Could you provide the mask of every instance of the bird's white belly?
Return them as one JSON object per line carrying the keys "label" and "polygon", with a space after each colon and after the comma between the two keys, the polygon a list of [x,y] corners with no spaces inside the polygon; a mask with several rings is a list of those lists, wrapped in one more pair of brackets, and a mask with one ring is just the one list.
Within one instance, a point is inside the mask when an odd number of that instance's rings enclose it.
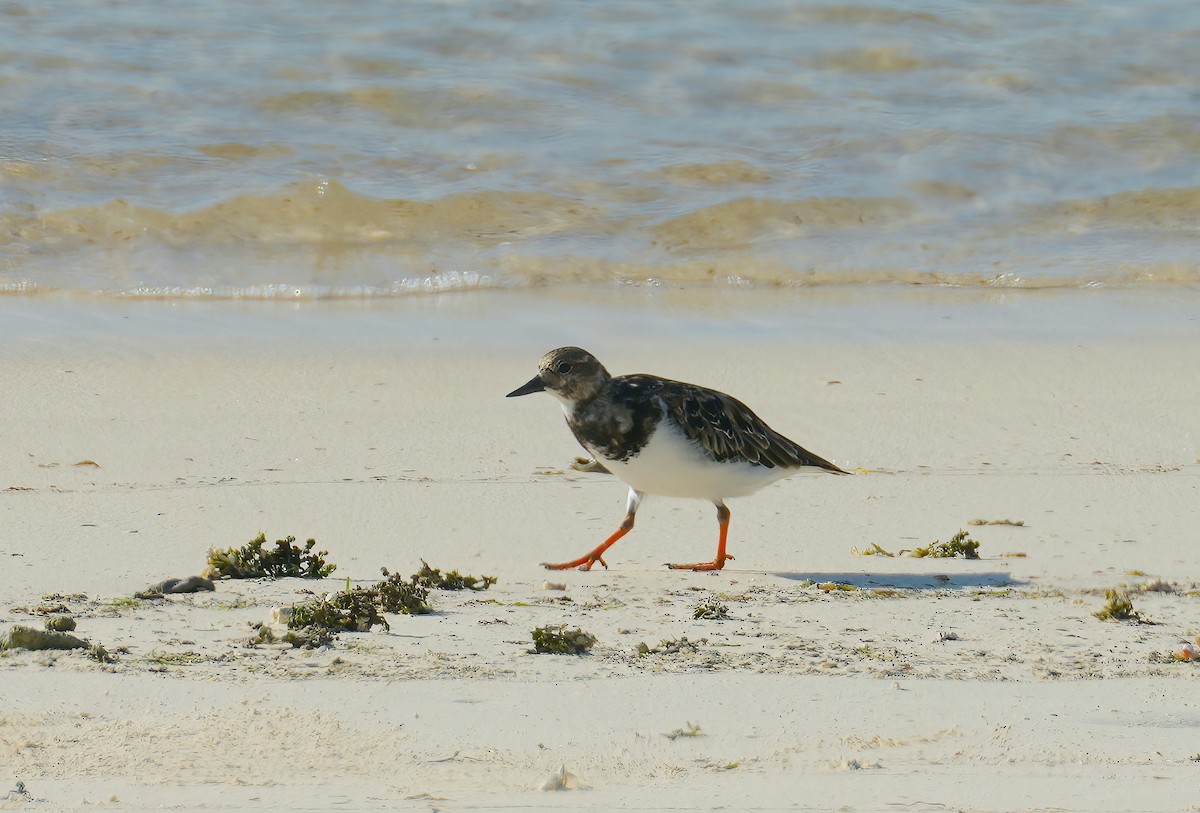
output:
{"label": "bird's white belly", "polygon": [[718,462],[707,456],[699,446],[691,441],[678,429],[665,421],[660,423],[650,440],[639,453],[625,461],[608,460],[595,449],[588,448],[614,475],[638,491],[665,496],[709,499],[714,501],[749,495],[771,483],[801,471],[796,469],[770,468],[739,462]]}

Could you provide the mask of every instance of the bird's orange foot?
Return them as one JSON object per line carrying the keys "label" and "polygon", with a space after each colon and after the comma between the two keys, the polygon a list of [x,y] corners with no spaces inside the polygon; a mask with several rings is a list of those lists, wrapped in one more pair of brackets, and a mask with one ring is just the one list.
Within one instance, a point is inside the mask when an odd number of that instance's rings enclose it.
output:
{"label": "bird's orange foot", "polygon": [[710,562],[683,564],[667,564],[668,568],[681,570],[704,571],[718,571],[722,569],[725,561],[736,559],[731,555],[724,555],[726,556]]}
{"label": "bird's orange foot", "polygon": [[600,556],[586,555],[575,560],[568,562],[555,564],[551,563],[541,563],[542,567],[549,570],[565,570],[577,567],[580,571],[589,571],[594,563],[598,562],[607,570],[608,566]]}

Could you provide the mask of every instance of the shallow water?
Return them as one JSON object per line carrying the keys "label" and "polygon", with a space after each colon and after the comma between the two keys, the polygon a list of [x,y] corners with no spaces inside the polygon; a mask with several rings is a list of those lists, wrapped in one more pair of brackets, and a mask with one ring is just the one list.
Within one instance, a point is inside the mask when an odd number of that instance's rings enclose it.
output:
{"label": "shallow water", "polygon": [[83,0],[70,4],[5,3],[0,13],[0,287],[13,293],[189,298],[392,298],[420,292],[484,288],[543,289],[652,281],[671,287],[857,285],[892,282],[1011,287],[1196,287],[1200,269],[1200,5],[1175,2],[786,3],[782,2],[411,2],[117,3]]}

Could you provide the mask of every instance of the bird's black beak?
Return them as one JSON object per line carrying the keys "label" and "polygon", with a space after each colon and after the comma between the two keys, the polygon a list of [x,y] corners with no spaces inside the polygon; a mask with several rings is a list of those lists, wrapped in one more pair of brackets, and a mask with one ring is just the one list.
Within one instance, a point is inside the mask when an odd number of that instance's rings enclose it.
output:
{"label": "bird's black beak", "polygon": [[506,397],[516,397],[544,391],[546,389],[546,385],[539,375],[534,377],[527,383],[513,391],[508,393]]}

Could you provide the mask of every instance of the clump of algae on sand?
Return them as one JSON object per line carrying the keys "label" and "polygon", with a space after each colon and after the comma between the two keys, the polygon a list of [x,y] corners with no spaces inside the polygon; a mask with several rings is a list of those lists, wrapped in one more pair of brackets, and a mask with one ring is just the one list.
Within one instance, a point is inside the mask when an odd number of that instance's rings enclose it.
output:
{"label": "clump of algae on sand", "polygon": [[535,654],[564,654],[579,655],[588,653],[596,642],[595,636],[576,628],[570,628],[563,624],[535,628],[532,632]]}
{"label": "clump of algae on sand", "polygon": [[915,558],[950,558],[960,556],[967,559],[979,559],[978,550],[980,546],[979,542],[970,538],[968,532],[962,529],[947,542],[937,541],[928,546],[911,549],[902,549],[897,553],[893,553],[883,548],[877,543],[873,543],[867,548],[861,550],[857,547],[851,547],[851,555],[890,557],[906,555]]}
{"label": "clump of algae on sand", "polygon": [[1132,602],[1126,593],[1117,589],[1106,590],[1106,602],[1102,609],[1092,614],[1100,620],[1126,621],[1130,620],[1142,623],[1149,623],[1148,619],[1143,617],[1140,612],[1135,610]]}
{"label": "clump of algae on sand", "polygon": [[86,649],[90,646],[87,641],[63,631],[43,630],[23,625],[13,625],[0,639],[0,650],[20,649],[33,650],[53,650]]}
{"label": "clump of algae on sand", "polygon": [[968,559],[979,559],[978,550],[980,546],[979,542],[970,538],[968,533],[964,530],[960,530],[947,542],[936,541],[929,546],[901,552],[916,558],[950,558],[958,556]]}
{"label": "clump of algae on sand", "polygon": [[709,598],[698,603],[693,610],[693,619],[698,620],[724,620],[728,618],[729,612],[728,606],[715,598]]}
{"label": "clump of algae on sand", "polygon": [[309,538],[302,548],[294,544],[296,540],[294,535],[275,541],[273,548],[268,548],[265,533],[261,533],[241,548],[209,549],[208,564],[204,575],[209,578],[243,579],[296,577],[317,579],[326,577],[336,570],[336,565],[327,562],[324,557],[329,553],[324,550],[314,551],[317,544],[315,539]]}
{"label": "clump of algae on sand", "polygon": [[[422,559],[422,569],[411,577],[412,584],[429,588],[447,590],[458,590],[467,589],[475,591],[487,590],[491,586],[497,583],[497,578],[492,576],[484,576],[478,577],[461,574],[457,569],[444,574],[441,570],[430,567],[426,561]],[[389,575],[385,568],[384,575]]]}
{"label": "clump of algae on sand", "polygon": [[417,615],[434,613],[428,597],[431,589],[457,590],[462,589],[485,590],[498,582],[494,576],[465,576],[456,570],[445,575],[422,560],[422,569],[407,578],[381,567],[383,579],[368,587],[353,587],[295,604],[286,613],[288,632],[278,636],[267,625],[260,625],[248,644],[284,642],[298,648],[314,648],[330,644],[337,632],[366,632],[378,625],[389,631],[391,627],[382,613]]}

